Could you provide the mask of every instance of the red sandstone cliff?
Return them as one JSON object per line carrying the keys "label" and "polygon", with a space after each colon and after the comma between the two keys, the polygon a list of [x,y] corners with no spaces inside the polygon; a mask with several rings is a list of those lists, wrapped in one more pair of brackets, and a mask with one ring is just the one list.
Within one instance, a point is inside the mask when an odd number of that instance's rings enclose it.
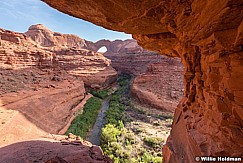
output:
{"label": "red sandstone cliff", "polygon": [[116,80],[117,73],[110,65],[110,60],[104,57],[102,54],[83,49],[77,49],[60,47],[55,49],[51,47],[44,47],[30,38],[20,33],[0,29],[0,99],[0,108],[1,112],[0,121],[0,132],[1,138],[0,145],[12,143],[18,141],[31,139],[40,137],[49,133],[58,133],[68,124],[74,113],[77,105],[82,106],[85,99],[85,90],[84,85],[88,85],[96,88],[107,87]]}
{"label": "red sandstone cliff", "polygon": [[146,104],[165,111],[174,112],[175,109],[183,96],[183,67],[179,59],[172,59],[165,57],[161,56],[162,58],[160,62],[154,63],[148,66],[147,71],[143,74],[137,76],[134,80],[132,84],[131,91],[132,95],[139,100],[142,104]]}
{"label": "red sandstone cliff", "polygon": [[0,32],[0,70],[0,96],[1,122],[0,131],[1,139],[0,144],[7,144],[16,141],[24,140],[41,136],[47,133],[57,133],[64,127],[71,117],[73,113],[72,111],[73,107],[82,101],[85,97],[84,83],[61,69],[60,68],[54,59],[56,54],[48,50],[38,46],[35,42],[21,34],[1,29]]}
{"label": "red sandstone cliff", "polygon": [[76,35],[64,34],[53,32],[46,28],[44,25],[39,24],[37,25],[32,25],[25,34],[26,36],[30,37],[33,41],[51,51],[55,53],[54,61],[57,66],[65,70],[69,73],[78,77],[84,81],[85,85],[95,88],[103,88],[108,86],[116,80],[117,73],[111,66],[111,61],[103,56],[102,54],[98,53],[92,51],[92,49],[87,50],[86,40],[82,39]]}
{"label": "red sandstone cliff", "polygon": [[100,40],[95,43],[90,42],[87,44],[87,48],[91,50],[98,51],[100,47],[106,46],[107,50],[104,54],[104,56],[112,60],[111,64],[117,71],[125,73],[128,73],[136,76],[146,71],[148,65],[152,63],[159,62],[163,57],[160,55],[158,53],[146,50],[139,46],[135,40],[131,39],[127,40],[123,40],[125,41],[119,40],[112,41],[106,40]]}
{"label": "red sandstone cliff", "polygon": [[243,109],[242,105],[243,97],[242,93],[243,67],[243,52],[242,48],[243,42],[243,0],[193,0],[163,1],[159,0],[147,1],[123,1],[117,0],[109,1],[77,0],[75,4],[67,0],[42,0],[53,7],[63,12],[89,21],[106,28],[133,34],[133,36],[143,48],[157,51],[164,55],[181,57],[184,68],[184,96],[176,110],[171,133],[163,151],[164,162],[195,162],[195,156],[243,156],[243,133],[242,129],[243,123]]}
{"label": "red sandstone cliff", "polygon": [[41,24],[36,24],[38,25],[33,25],[29,27],[28,31],[24,33],[27,37],[29,37],[40,45],[44,47],[61,48],[70,48],[83,49],[86,47],[85,40],[75,35],[71,34],[63,34],[56,32],[54,32],[50,30],[43,25]]}
{"label": "red sandstone cliff", "polygon": [[130,39],[125,41],[119,40],[111,41],[105,40],[101,40],[91,45],[91,41],[88,47],[91,47],[91,49],[96,50],[103,46],[107,47],[107,51],[103,54],[108,58],[112,60],[112,66],[119,72],[128,73],[133,75],[135,79],[132,85],[132,96],[141,102],[141,104],[146,104],[153,107],[166,111],[174,112],[174,111],[183,95],[183,67],[179,59],[168,58],[158,54],[158,53],[146,50],[139,46],[135,40]]}

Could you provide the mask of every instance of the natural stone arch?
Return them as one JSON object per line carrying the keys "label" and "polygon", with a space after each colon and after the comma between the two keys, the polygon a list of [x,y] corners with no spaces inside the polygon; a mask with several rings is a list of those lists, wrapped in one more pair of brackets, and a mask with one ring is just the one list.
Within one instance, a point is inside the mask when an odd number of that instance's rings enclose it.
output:
{"label": "natural stone arch", "polygon": [[243,88],[241,83],[243,79],[243,53],[242,49],[243,41],[243,1],[224,0],[186,1],[163,1],[159,0],[147,1],[148,0],[134,2],[123,0],[116,0],[110,1],[106,0],[100,1],[88,0],[90,1],[77,0],[78,3],[71,3],[67,0],[44,0],[48,4],[61,11],[97,24],[106,28],[133,34],[133,36],[143,48],[157,51],[164,55],[181,57],[184,67],[185,95],[175,112],[175,116],[170,137],[164,147],[163,162],[195,162],[195,157],[204,155],[217,156],[242,156],[243,147],[243,102]]}
{"label": "natural stone arch", "polygon": [[100,40],[94,43],[95,48],[96,46],[96,50],[97,52],[100,48],[104,47],[108,50],[105,52],[110,51],[112,50],[110,49],[112,49],[110,45],[111,41],[107,40]]}
{"label": "natural stone arch", "polygon": [[107,50],[106,46],[103,46],[96,51],[102,53],[108,52],[107,51]]}

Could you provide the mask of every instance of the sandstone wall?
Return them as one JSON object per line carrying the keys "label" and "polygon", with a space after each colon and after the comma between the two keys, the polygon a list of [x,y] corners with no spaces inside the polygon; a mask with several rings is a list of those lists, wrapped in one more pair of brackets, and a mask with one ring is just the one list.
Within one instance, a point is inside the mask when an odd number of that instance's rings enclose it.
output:
{"label": "sandstone wall", "polygon": [[125,41],[119,40],[112,41],[106,40],[101,40],[95,43],[90,42],[87,47],[96,51],[103,46],[107,47],[107,51],[103,55],[112,60],[111,65],[119,72],[124,73],[128,73],[134,76],[134,81],[132,84],[132,95],[135,99],[139,100],[141,104],[146,104],[153,107],[166,111],[174,112],[174,111],[183,95],[183,67],[178,59],[174,59],[168,58],[158,54],[158,53],[146,50],[139,46],[135,40],[130,39]]}
{"label": "sandstone wall", "polygon": [[146,72],[148,66],[153,63],[158,62],[163,59],[162,58],[160,54],[159,56],[157,53],[146,51],[148,52],[137,53],[139,52],[133,53],[122,53],[104,54],[104,55],[111,60],[111,64],[118,72],[122,72],[131,74],[135,76],[137,76],[141,74]]}
{"label": "sandstone wall", "polygon": [[109,86],[116,81],[117,77],[117,72],[111,66],[111,61],[103,56],[102,54],[88,50],[82,49],[83,50],[69,49],[61,49],[63,50],[56,51],[57,56],[56,57],[57,62],[58,60],[59,67],[67,71],[68,73],[78,77],[83,80],[86,85],[90,87],[99,89],[100,88],[104,88]]}
{"label": "sandstone wall", "polygon": [[[8,31],[1,29],[0,32],[1,39],[0,52],[0,67],[3,68],[17,69],[28,68],[35,66],[42,69],[60,69],[67,70],[69,74],[74,75],[78,77],[85,82],[85,85],[95,88],[101,88],[108,87],[111,83],[115,82],[117,77],[117,73],[110,65],[111,61],[99,53],[84,49],[79,49],[85,44],[83,39],[79,38],[78,36],[68,35],[60,35],[61,40],[60,38],[59,42],[57,37],[53,35],[56,32],[52,32],[42,25],[32,25],[27,33],[30,37],[24,35],[19,33]],[[82,46],[77,47],[81,43],[79,42],[83,42]],[[16,42],[17,39],[20,42]],[[33,40],[31,39],[36,38]]]}
{"label": "sandstone wall", "polygon": [[53,57],[55,57],[55,54],[47,50],[37,46],[35,42],[34,42],[30,39],[26,37],[22,34],[10,31],[8,31],[1,29],[0,32],[0,38],[1,36],[0,45],[0,67],[3,68],[9,68],[13,69],[28,68],[35,66],[41,68],[48,68],[53,67]]}
{"label": "sandstone wall", "polygon": [[160,109],[164,111],[174,112],[179,102],[183,96],[183,67],[179,59],[173,59],[161,56],[162,58],[160,62],[154,63],[148,66],[147,71],[143,74],[137,76],[134,80],[132,84],[131,92],[133,96],[139,100],[143,104],[147,104],[156,108]]}
{"label": "sandstone wall", "polygon": [[36,24],[38,25],[34,25],[30,26],[27,32],[25,32],[25,35],[33,40],[42,46],[47,47],[60,48],[71,48],[82,49],[86,47],[85,42],[85,40],[75,35],[71,34],[63,34],[56,32],[54,32],[48,29],[43,25],[41,24]]}
{"label": "sandstone wall", "polygon": [[158,53],[150,51],[144,49],[138,45],[136,40],[130,39],[122,41],[123,40],[108,41],[110,40],[100,40],[94,43],[89,41],[86,41],[87,45],[87,49],[95,51],[98,51],[100,47],[106,46],[107,50],[108,51],[104,52],[104,56],[108,58],[112,61],[111,64],[117,71],[125,73],[128,73],[136,76],[146,71],[148,65],[155,62],[159,62],[162,58]]}
{"label": "sandstone wall", "polygon": [[[171,134],[164,148],[164,162],[195,162],[195,156],[209,155],[214,156],[243,156],[243,146],[242,141],[243,137],[242,124],[242,104],[243,98],[242,93],[243,89],[241,84],[243,73],[242,52],[243,38],[242,32],[243,30],[243,1],[233,0],[218,0],[212,1],[208,0],[162,1],[158,0],[148,1],[137,1],[132,3],[124,0],[120,1],[116,0],[110,1],[91,1],[78,0],[79,3],[71,3],[67,0],[42,0],[53,7],[61,11],[92,22],[106,28],[131,33],[141,46],[148,49],[157,51],[164,55],[180,57],[184,66],[184,98],[176,110],[173,124]],[[82,10],[78,10],[81,6]]]}

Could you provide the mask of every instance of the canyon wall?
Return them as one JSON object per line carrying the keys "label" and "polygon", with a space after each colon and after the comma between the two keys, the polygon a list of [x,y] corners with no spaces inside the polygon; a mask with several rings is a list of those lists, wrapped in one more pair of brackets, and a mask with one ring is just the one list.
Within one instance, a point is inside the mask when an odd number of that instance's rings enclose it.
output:
{"label": "canyon wall", "polygon": [[112,60],[111,64],[118,72],[123,73],[128,73],[135,77],[132,83],[131,95],[136,99],[142,104],[147,104],[148,105],[164,111],[174,112],[174,111],[180,100],[183,96],[183,67],[179,60],[170,58],[163,56],[158,53],[143,49],[142,47],[137,44],[137,41],[132,39],[128,40],[114,40],[116,41],[102,40],[95,42],[97,43],[88,42],[87,47],[95,51],[104,46],[108,49],[103,55]]}
{"label": "canyon wall", "polygon": [[164,55],[175,57],[180,57],[184,66],[184,96],[176,110],[171,133],[163,150],[163,162],[195,162],[195,157],[204,155],[217,156],[234,156],[243,157],[243,133],[242,129],[243,123],[243,109],[242,104],[243,98],[242,94],[243,90],[241,82],[243,77],[243,47],[243,1],[233,0],[217,0],[213,1],[207,0],[163,1],[159,0],[130,2],[124,0],[120,1],[116,0],[110,1],[78,0],[77,3],[71,3],[67,0],[42,0],[51,6],[67,14],[89,21],[106,28],[133,34],[133,36],[143,48],[157,51]]}
{"label": "canyon wall", "polygon": [[161,56],[162,58],[160,62],[154,63],[147,67],[147,71],[143,74],[137,76],[134,80],[132,84],[131,91],[132,96],[136,98],[142,104],[146,104],[164,111],[174,112],[179,102],[183,96],[183,67],[179,59],[169,58]]}
{"label": "canyon wall", "polygon": [[40,45],[44,47],[52,47],[53,50],[54,46],[56,48],[70,48],[83,49],[86,47],[85,40],[75,35],[71,34],[63,34],[56,32],[54,32],[50,30],[43,25],[41,24],[36,24],[38,25],[33,25],[29,27],[28,31],[24,33],[27,37],[29,37]]}
{"label": "canyon wall", "polygon": [[31,39],[26,37],[22,34],[1,29],[0,32],[0,89],[0,125],[0,133],[1,137],[0,142],[0,146],[19,141],[27,140],[40,137],[52,133],[56,134],[66,125],[73,114],[72,108],[81,102],[85,97],[84,83],[66,72],[57,67],[54,61],[56,54],[43,48],[38,47]]}
{"label": "canyon wall", "polygon": [[88,50],[97,51],[103,46],[107,48],[107,52],[103,53],[105,57],[109,58],[112,61],[111,64],[118,72],[127,73],[136,76],[145,72],[147,68],[148,65],[157,62],[159,62],[163,57],[157,53],[143,49],[142,47],[138,45],[136,40],[130,39],[122,41],[123,40],[108,41],[110,40],[100,40],[94,43],[90,42],[87,45]]}
{"label": "canyon wall", "polygon": [[[115,81],[118,73],[110,66],[111,61],[99,53],[84,49],[70,48],[56,45],[52,46],[43,46],[31,38],[23,34],[2,29],[0,29],[0,115],[0,133],[1,137],[0,146],[19,141],[27,140],[35,138],[39,138],[49,133],[58,134],[70,121],[74,114],[77,110],[76,106],[82,107],[87,97],[86,94],[85,86],[89,86],[95,88],[100,88],[107,87]],[[41,38],[41,40],[45,40],[45,37]],[[35,32],[32,28],[32,34]],[[47,30],[43,25],[43,29]],[[75,43],[75,37],[73,42]]]}
{"label": "canyon wall", "polygon": [[[154,52],[146,50],[137,44],[137,41],[132,39],[121,41],[123,40],[108,41],[110,40],[100,40],[94,43],[74,36],[68,40],[65,39],[66,34],[61,34],[57,37],[54,32],[49,30],[41,24],[36,25],[32,25],[25,34],[40,45],[50,48],[57,54],[55,58],[56,63],[62,63],[58,66],[73,75],[78,76],[83,80],[85,84],[93,88],[102,88],[106,87],[116,80],[116,74],[111,67],[108,67],[99,73],[98,67],[105,67],[110,65],[120,73],[128,73],[132,75],[136,78],[133,84],[132,95],[142,103],[166,111],[173,112],[182,97],[182,85],[183,81],[182,76],[182,66],[178,61],[176,65],[179,68],[171,69],[167,65],[173,65],[173,59],[169,59]],[[107,50],[103,55],[113,61],[105,60],[101,54],[92,52],[97,51],[103,46],[107,48]],[[152,67],[159,67],[164,69],[160,71],[155,70],[147,71],[148,66],[155,63]],[[82,42],[81,47],[75,46],[81,42]],[[75,58],[76,62],[69,61]],[[79,48],[84,48],[88,49],[87,51]],[[95,60],[91,59],[95,56]],[[168,82],[173,80],[173,83]],[[146,71],[146,75],[141,75],[145,73]],[[153,87],[150,89],[152,83]],[[71,40],[71,43],[67,42]]]}
{"label": "canyon wall", "polygon": [[[70,74],[78,77],[84,81],[85,85],[95,88],[103,88],[108,86],[112,83],[116,81],[117,73],[111,66],[111,61],[99,53],[84,49],[76,46],[82,41],[85,45],[85,41],[77,36],[73,36],[66,40],[65,37],[67,35],[60,35],[59,42],[55,35],[52,35],[56,32],[52,32],[42,25],[32,25],[29,30],[24,34],[8,31],[1,29],[0,32],[1,39],[2,41],[0,49],[0,61],[1,67],[8,68],[18,69],[23,68],[29,68],[35,66],[42,69],[46,68],[67,70],[66,71]],[[50,44],[46,42],[55,42],[55,44]],[[49,34],[48,37],[45,35]],[[28,33],[28,36],[25,34]]]}
{"label": "canyon wall", "polygon": [[59,67],[66,71],[70,74],[80,78],[80,79],[84,81],[85,85],[89,86],[89,87],[98,89],[105,88],[109,86],[116,81],[117,77],[117,73],[113,68],[111,65],[111,61],[102,55],[102,54],[88,50],[82,49],[83,50],[69,49],[63,49],[56,51],[57,56],[55,57],[59,64],[60,62]]}

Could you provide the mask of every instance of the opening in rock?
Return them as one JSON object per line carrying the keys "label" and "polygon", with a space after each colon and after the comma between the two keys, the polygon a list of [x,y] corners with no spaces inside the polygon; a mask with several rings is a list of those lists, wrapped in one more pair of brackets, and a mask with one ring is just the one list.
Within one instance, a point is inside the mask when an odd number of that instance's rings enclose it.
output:
{"label": "opening in rock", "polygon": [[99,49],[97,52],[103,53],[107,52],[107,48],[104,46],[103,46],[100,48]]}

